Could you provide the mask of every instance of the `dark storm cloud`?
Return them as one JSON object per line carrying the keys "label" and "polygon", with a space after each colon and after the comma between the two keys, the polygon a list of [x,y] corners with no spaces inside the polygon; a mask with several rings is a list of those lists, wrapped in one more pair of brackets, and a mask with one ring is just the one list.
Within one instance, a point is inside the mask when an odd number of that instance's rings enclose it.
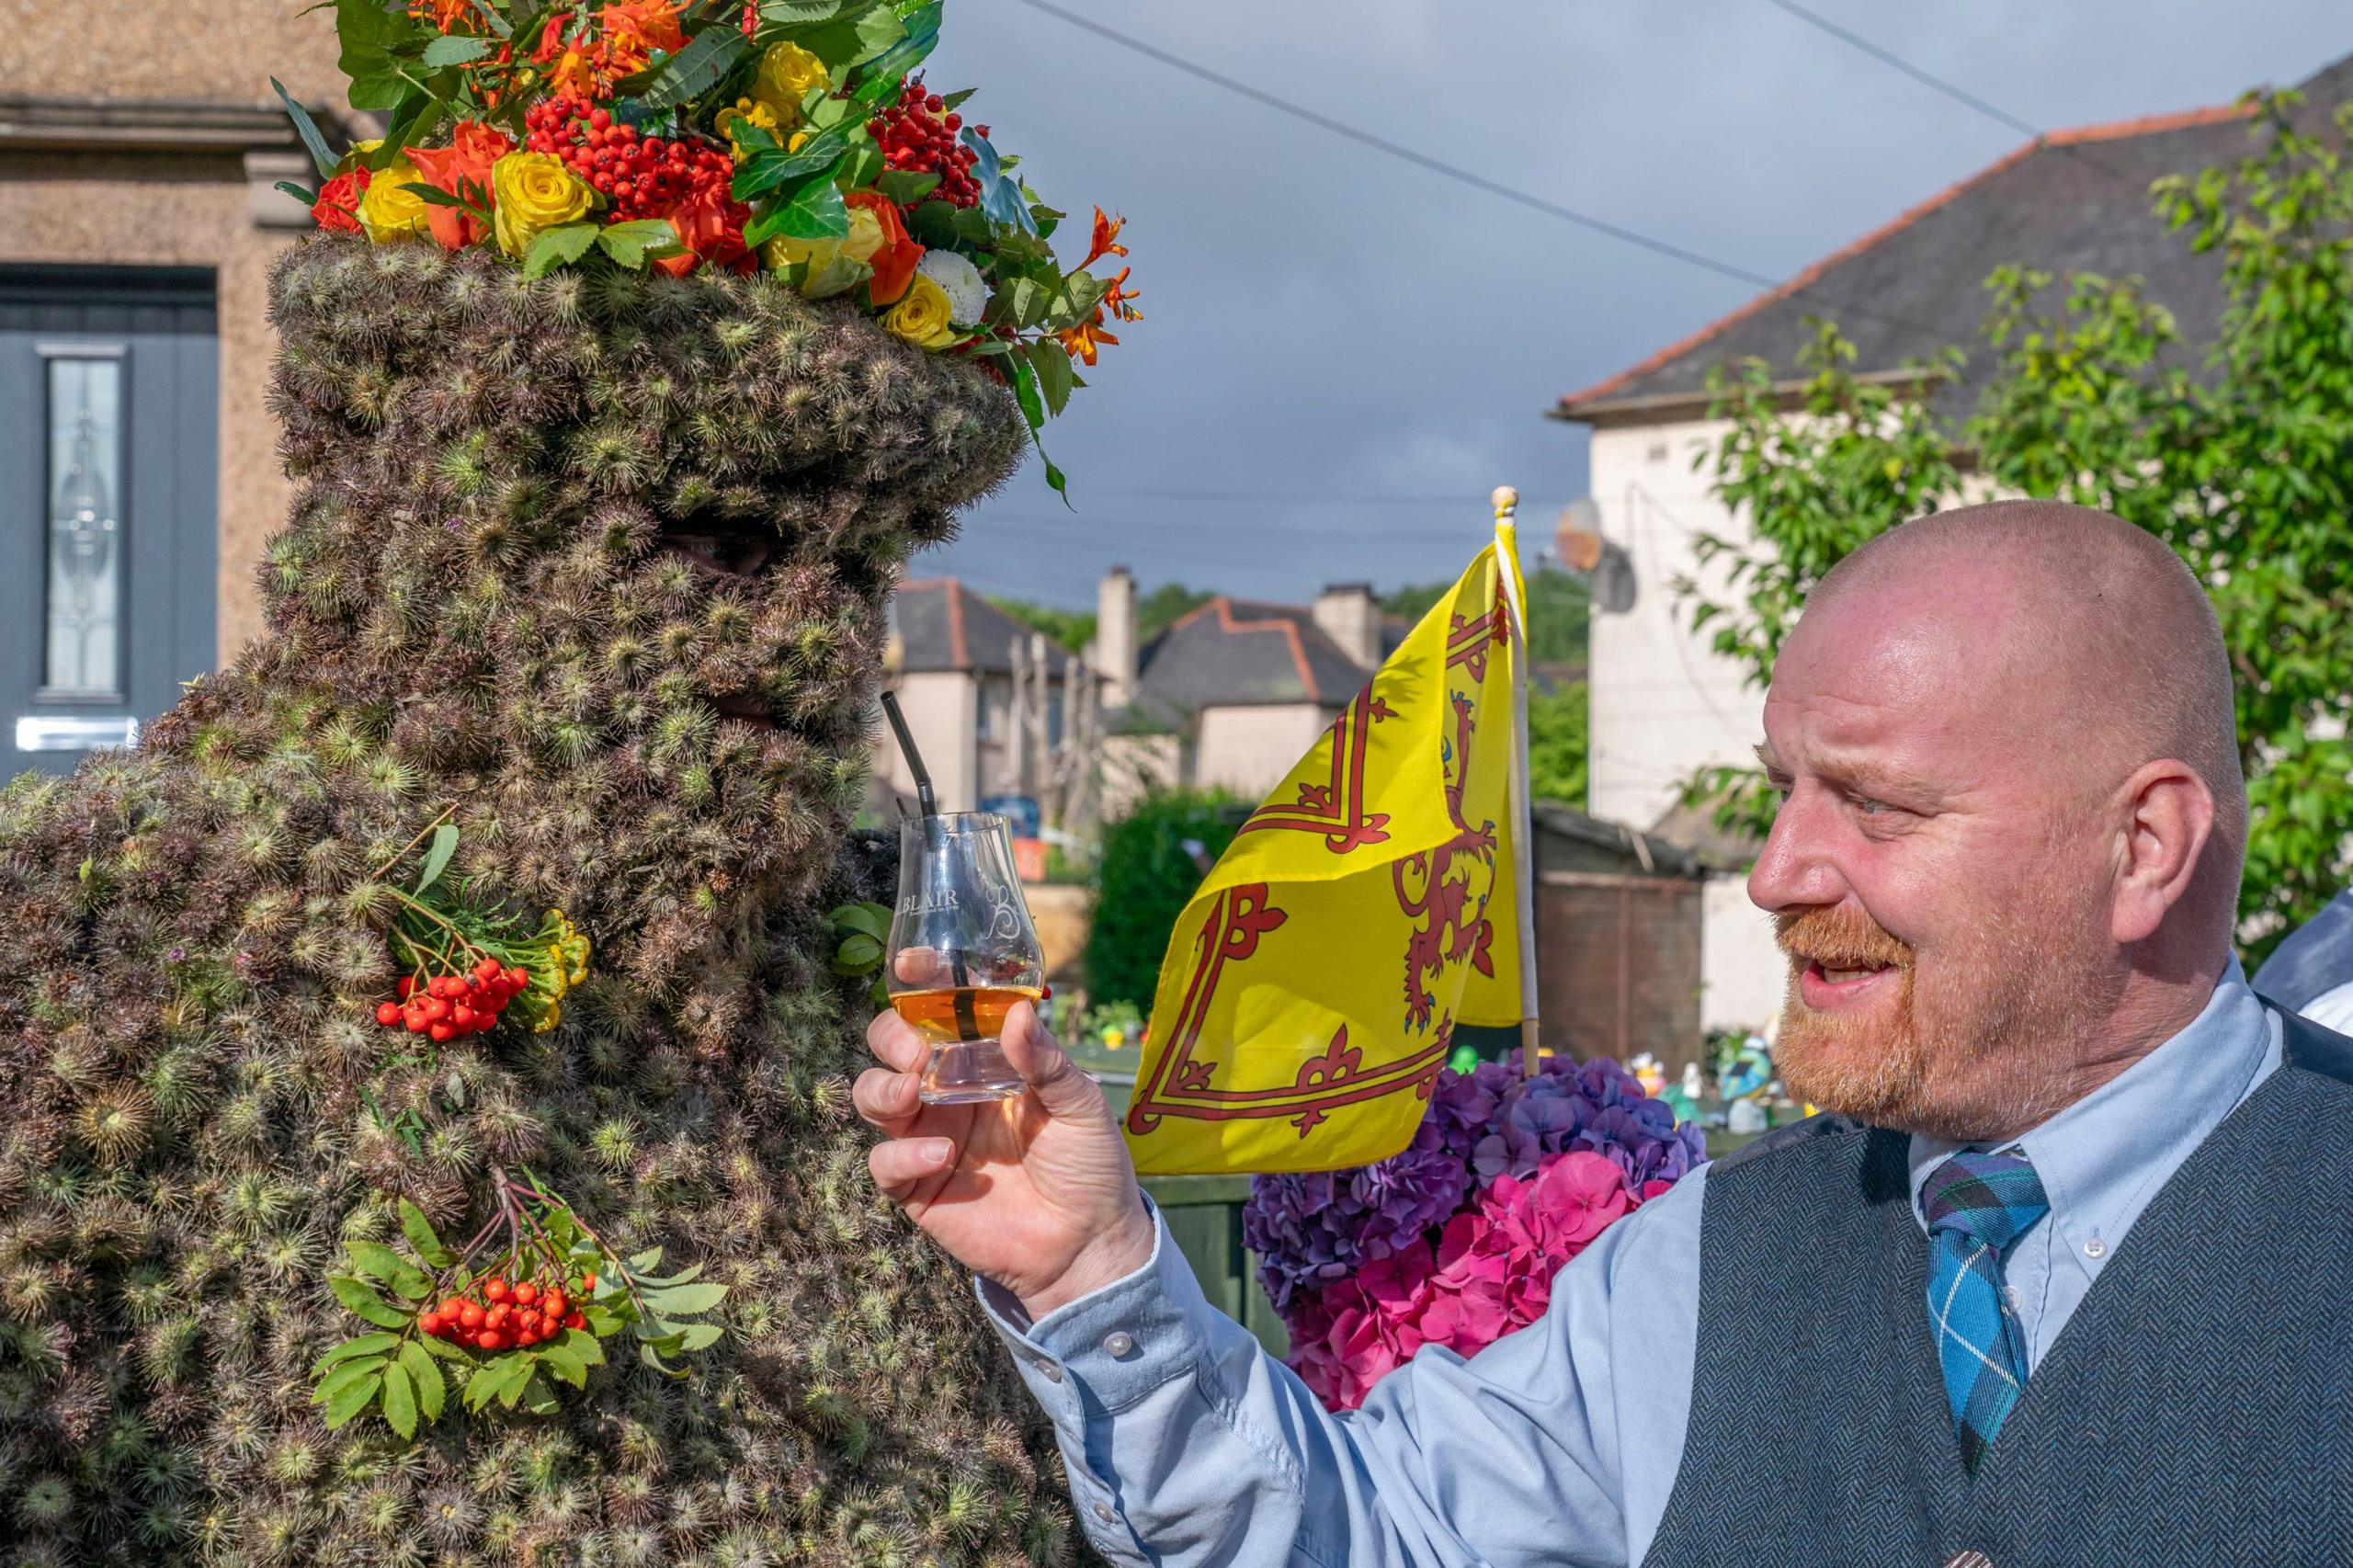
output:
{"label": "dark storm cloud", "polygon": [[[1083,605],[1106,565],[1126,562],[1141,578],[1301,599],[1324,581],[1369,578],[1382,585],[1449,576],[1486,535],[1483,497],[1497,482],[1519,484],[1539,534],[1586,483],[1582,434],[1540,415],[1557,395],[1617,370],[1751,297],[1749,286],[1570,226],[1326,134],[1006,0],[959,0],[931,77],[983,90],[967,110],[1018,153],[1040,192],[1082,218],[1094,200],[1125,211],[1146,321],[1130,327],[1047,437],[1080,509],[1066,513],[1032,466],[917,570],[958,573],[982,589]],[[1759,1],[1360,0],[1270,6],[1260,0],[1092,0],[1089,15],[1204,65],[1540,196],[1771,277],[1785,277],[2017,146],[2019,135]],[[2296,81],[2353,47],[2353,28],[2336,0],[1941,0],[1906,8],[1814,0],[1823,14],[2033,124],[2051,129],[2227,102],[2254,83]],[[1242,505],[1136,496],[1132,491],[1209,488],[1275,494],[1461,498],[1450,505]]]}

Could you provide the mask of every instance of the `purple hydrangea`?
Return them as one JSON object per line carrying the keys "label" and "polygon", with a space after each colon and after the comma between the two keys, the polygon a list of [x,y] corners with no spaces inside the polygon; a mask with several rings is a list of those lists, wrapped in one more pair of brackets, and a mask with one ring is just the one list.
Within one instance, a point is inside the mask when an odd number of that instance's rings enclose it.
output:
{"label": "purple hydrangea", "polygon": [[1376,1165],[1332,1172],[1256,1176],[1244,1212],[1245,1243],[1258,1255],[1260,1280],[1277,1310],[1289,1314],[1302,1292],[1311,1295],[1420,1239],[1432,1239],[1452,1215],[1475,1206],[1481,1193],[1503,1173],[1527,1179],[1548,1155],[1573,1150],[1596,1152],[1616,1162],[1637,1194],[1651,1180],[1675,1181],[1706,1158],[1699,1126],[1677,1124],[1670,1107],[1645,1095],[1635,1078],[1612,1060],[1574,1062],[1552,1056],[1533,1078],[1524,1077],[1518,1061],[1483,1062],[1470,1074],[1441,1073],[1424,1121],[1405,1152]]}

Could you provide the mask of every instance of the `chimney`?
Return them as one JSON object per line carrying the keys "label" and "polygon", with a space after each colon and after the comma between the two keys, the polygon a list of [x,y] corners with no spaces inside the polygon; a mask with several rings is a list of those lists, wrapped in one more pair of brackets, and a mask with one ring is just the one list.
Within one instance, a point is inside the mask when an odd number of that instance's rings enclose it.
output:
{"label": "chimney", "polygon": [[1123,705],[1134,698],[1138,676],[1137,587],[1128,566],[1114,566],[1099,583],[1094,663],[1102,681],[1102,701],[1107,708]]}
{"label": "chimney", "polygon": [[1329,585],[1318,594],[1312,611],[1314,623],[1353,661],[1370,672],[1381,663],[1381,616],[1370,585],[1363,583]]}

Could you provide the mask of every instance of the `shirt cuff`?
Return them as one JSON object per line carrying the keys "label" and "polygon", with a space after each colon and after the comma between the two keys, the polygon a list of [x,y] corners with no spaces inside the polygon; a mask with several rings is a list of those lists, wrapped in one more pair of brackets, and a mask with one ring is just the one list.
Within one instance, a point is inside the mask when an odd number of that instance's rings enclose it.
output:
{"label": "shirt cuff", "polygon": [[1007,1347],[1031,1393],[1059,1423],[1078,1424],[1128,1408],[1172,1379],[1198,1366],[1206,1342],[1201,1326],[1211,1307],[1156,1205],[1145,1197],[1155,1232],[1154,1250],[1142,1267],[1032,1322],[1013,1294],[990,1280],[974,1280],[983,1308]]}

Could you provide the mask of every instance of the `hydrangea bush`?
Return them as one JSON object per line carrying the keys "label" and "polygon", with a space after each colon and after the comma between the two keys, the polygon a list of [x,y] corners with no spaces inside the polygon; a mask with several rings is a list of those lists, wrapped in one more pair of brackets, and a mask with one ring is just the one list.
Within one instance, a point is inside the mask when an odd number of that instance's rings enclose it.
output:
{"label": "hydrangea bush", "polygon": [[1442,1072],[1425,1119],[1406,1151],[1384,1162],[1342,1171],[1256,1176],[1244,1216],[1245,1243],[1260,1256],[1259,1279],[1291,1332],[1291,1366],[1330,1408],[1355,1408],[1379,1379],[1431,1342],[1467,1356],[1542,1314],[1552,1275],[1612,1221],[1666,1188],[1706,1157],[1702,1136],[1613,1061],[1575,1063],[1554,1056],[1531,1078],[1515,1062],[1483,1062],[1469,1073]]}

